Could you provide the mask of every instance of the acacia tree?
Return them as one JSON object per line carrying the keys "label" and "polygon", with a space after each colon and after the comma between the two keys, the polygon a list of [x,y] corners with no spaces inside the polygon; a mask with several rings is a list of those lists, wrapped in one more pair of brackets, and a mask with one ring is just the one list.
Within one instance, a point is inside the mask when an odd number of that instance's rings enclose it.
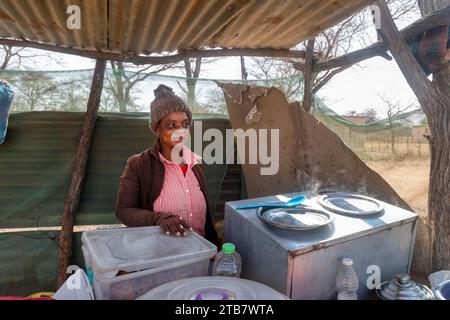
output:
{"label": "acacia tree", "polygon": [[179,68],[179,66],[175,64],[158,65],[158,66],[149,65],[143,68],[134,66],[122,62],[114,61],[109,61],[113,72],[107,72],[105,76],[106,84],[104,88],[104,96],[108,98],[102,103],[101,110],[104,111],[113,111],[118,107],[118,112],[125,112],[130,111],[128,107],[133,107],[133,91],[140,82],[144,81],[151,76],[170,69]]}
{"label": "acacia tree", "polygon": [[202,68],[207,64],[215,62],[219,60],[219,58],[205,58],[200,57],[196,58],[188,58],[184,59],[183,64],[183,69],[185,74],[186,80],[185,78],[186,87],[178,81],[177,82],[184,95],[186,96],[187,104],[191,109],[193,113],[196,113],[202,111],[202,106],[198,103],[197,98],[198,93],[197,88],[198,79],[200,75]]}
{"label": "acacia tree", "polygon": [[395,119],[401,114],[407,111],[412,108],[413,104],[410,104],[406,106],[402,106],[402,101],[394,101],[394,99],[390,97],[385,97],[384,95],[378,94],[379,98],[382,100],[385,105],[385,112],[391,137],[391,150],[392,154],[396,155],[395,144],[395,127],[396,122]]}
{"label": "acacia tree", "polygon": [[289,101],[298,100],[301,98],[303,91],[303,78],[299,70],[294,69],[289,59],[258,58],[251,58],[256,67],[250,69],[250,74],[257,79],[266,81],[266,85],[270,86],[273,85],[281,88]]}
{"label": "acacia tree", "polygon": [[54,79],[44,73],[38,74],[11,75],[5,79],[13,86],[15,93],[15,97],[12,111],[82,111],[86,108],[84,102],[88,87],[86,83],[81,80],[66,80]]}
{"label": "acacia tree", "polygon": [[201,106],[202,110],[203,111],[207,113],[224,114],[228,113],[227,112],[227,108],[223,92],[215,88],[208,90],[205,94],[206,98],[206,102]]}
{"label": "acacia tree", "polygon": [[194,59],[187,59],[189,58],[184,59],[184,66],[186,78],[186,88],[184,88],[179,84],[181,89],[184,91],[187,96],[187,104],[191,107],[193,112],[198,112],[197,108],[196,99],[196,85],[200,74],[202,62],[202,58],[201,57]]}
{"label": "acacia tree", "polygon": [[376,121],[377,117],[377,110],[374,108],[366,108],[363,112],[362,114],[366,117],[367,117],[368,121],[366,122],[370,123]]}
{"label": "acacia tree", "polygon": [[36,63],[36,59],[40,58],[41,63],[39,64],[42,65],[42,61],[45,60],[44,63],[51,63],[59,65],[63,63],[57,57],[57,55],[52,55],[51,53],[39,50],[21,47],[15,47],[7,45],[0,45],[0,70],[13,70],[28,69],[32,69]]}

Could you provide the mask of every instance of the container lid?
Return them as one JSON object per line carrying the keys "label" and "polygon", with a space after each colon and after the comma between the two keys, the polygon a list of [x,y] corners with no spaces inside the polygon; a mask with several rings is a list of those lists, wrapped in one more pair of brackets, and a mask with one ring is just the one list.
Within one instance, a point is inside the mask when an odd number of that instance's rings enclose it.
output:
{"label": "container lid", "polygon": [[409,275],[404,273],[398,273],[394,279],[381,283],[377,289],[377,293],[382,299],[393,300],[430,300],[434,297],[432,292],[426,287],[422,285],[418,284],[411,280]]}
{"label": "container lid", "polygon": [[153,289],[137,299],[140,300],[288,300],[286,296],[263,284],[257,282],[239,278],[231,277],[196,277],[169,282]]}
{"label": "container lid", "polygon": [[226,254],[233,254],[235,251],[235,245],[231,243],[224,243],[222,246],[222,252]]}
{"label": "container lid", "polygon": [[347,215],[360,216],[376,214],[382,212],[384,208],[382,204],[375,199],[365,196],[357,194],[340,192],[331,192],[323,195],[317,198],[317,202],[323,207],[328,210],[340,214]]}
{"label": "container lid", "polygon": [[304,207],[298,207],[294,208],[280,208],[265,210],[261,208],[258,209],[258,216],[265,222],[281,228],[295,230],[308,230],[324,226],[332,222],[335,218],[330,213],[320,210]]}
{"label": "container lid", "polygon": [[343,258],[342,260],[342,264],[346,266],[352,266],[353,264],[353,260],[349,258]]}
{"label": "container lid", "polygon": [[201,258],[210,259],[216,254],[217,250],[216,246],[199,235],[194,232],[189,232],[189,236],[181,237],[168,236],[162,232],[159,226],[151,227],[126,228],[85,231],[82,236],[82,242],[86,247],[90,262],[94,273],[113,273],[119,270],[130,272],[143,270],[173,264],[178,262],[182,264],[189,260]]}

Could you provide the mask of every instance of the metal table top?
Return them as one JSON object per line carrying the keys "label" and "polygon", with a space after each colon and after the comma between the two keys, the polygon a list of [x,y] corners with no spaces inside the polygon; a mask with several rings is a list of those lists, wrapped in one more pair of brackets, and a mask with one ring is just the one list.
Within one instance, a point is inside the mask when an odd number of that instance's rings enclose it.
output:
{"label": "metal table top", "polygon": [[[226,214],[236,214],[245,219],[271,238],[291,254],[295,255],[340,243],[401,225],[416,220],[418,216],[417,214],[381,201],[380,202],[385,208],[384,212],[373,216],[357,217],[345,216],[328,211],[314,200],[319,196],[308,192],[297,192],[288,194],[271,196],[237,201],[227,202],[225,210]],[[335,216],[334,222],[324,227],[312,230],[298,231],[294,231],[282,229],[269,225],[260,220],[255,209],[236,210],[235,208],[239,205],[256,202],[285,201],[298,195],[304,195],[308,198],[302,203],[311,207],[329,212]]]}

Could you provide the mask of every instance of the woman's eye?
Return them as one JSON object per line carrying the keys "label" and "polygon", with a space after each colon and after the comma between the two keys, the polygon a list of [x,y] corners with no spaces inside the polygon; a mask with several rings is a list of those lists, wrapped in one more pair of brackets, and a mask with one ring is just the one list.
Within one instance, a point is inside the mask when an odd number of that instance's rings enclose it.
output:
{"label": "woman's eye", "polygon": [[169,123],[167,127],[171,129],[176,127],[177,126],[173,123]]}
{"label": "woman's eye", "polygon": [[182,124],[183,128],[187,129],[191,126],[187,123],[183,123],[183,126]]}

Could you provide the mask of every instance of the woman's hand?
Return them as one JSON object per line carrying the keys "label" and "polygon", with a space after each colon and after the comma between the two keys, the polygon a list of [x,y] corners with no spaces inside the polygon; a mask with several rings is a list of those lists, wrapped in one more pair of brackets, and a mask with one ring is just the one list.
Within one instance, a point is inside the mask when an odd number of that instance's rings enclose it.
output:
{"label": "woman's hand", "polygon": [[184,235],[182,236],[187,236],[187,232],[193,230],[185,220],[184,220],[180,217],[176,215],[168,215],[164,217],[163,217],[160,222],[160,226],[164,232],[168,235],[174,235],[179,236]]}

